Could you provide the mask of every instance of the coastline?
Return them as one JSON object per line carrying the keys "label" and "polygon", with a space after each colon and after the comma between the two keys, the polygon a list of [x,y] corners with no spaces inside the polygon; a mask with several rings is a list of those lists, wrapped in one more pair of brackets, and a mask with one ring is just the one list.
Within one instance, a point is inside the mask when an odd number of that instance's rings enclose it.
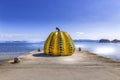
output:
{"label": "coastline", "polygon": [[[105,62],[112,62],[115,63],[113,62],[118,63],[120,62],[119,60],[114,60],[110,58],[98,55],[89,51],[84,50],[80,51],[80,52],[76,50],[75,53],[75,54],[78,53],[84,53],[86,55],[91,56],[95,56],[96,59],[94,60],[101,60]],[[30,51],[29,53],[26,53],[22,55],[21,55],[17,57],[21,60],[19,61],[25,61],[23,60],[27,57],[28,58],[27,56],[31,56],[31,54],[38,53],[38,54],[41,53],[43,54],[39,56],[41,57],[45,56],[43,57],[71,57],[69,56],[53,56],[45,55],[44,56],[43,51],[38,52],[37,50],[32,50],[34,51]],[[8,63],[13,62],[13,60],[14,56],[13,58],[5,57],[0,57],[0,64],[4,64],[5,63],[10,64]],[[36,56],[37,57],[40,55]],[[35,57],[35,56],[34,55],[34,57]]]}
{"label": "coastline", "polygon": [[[38,80],[58,80],[67,80],[65,79],[74,80],[72,79],[79,80],[87,80],[85,79],[94,80],[119,80],[120,78],[120,62],[114,61],[112,59],[99,56],[93,53],[91,53],[87,51],[83,51],[79,52],[77,51],[71,56],[50,56],[44,55],[43,51],[39,52],[38,53],[36,49],[35,51],[33,51],[28,54],[23,55],[18,57],[20,59],[20,63],[12,64],[10,63],[14,61],[12,59],[3,63],[5,64],[0,65],[0,74],[1,72],[0,76],[2,80]],[[7,77],[4,77],[5,76]]]}

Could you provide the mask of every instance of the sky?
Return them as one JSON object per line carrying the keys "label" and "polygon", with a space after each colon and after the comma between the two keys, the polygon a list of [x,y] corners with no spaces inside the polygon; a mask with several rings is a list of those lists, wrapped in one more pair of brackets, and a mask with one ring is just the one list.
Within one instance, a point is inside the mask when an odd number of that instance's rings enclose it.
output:
{"label": "sky", "polygon": [[56,31],[55,28],[58,27],[63,31],[67,32],[71,35],[72,39],[92,39],[94,40],[103,38],[112,40],[113,39],[120,39],[120,0],[0,0],[0,41],[13,41],[17,40],[36,41],[41,41],[46,40],[46,39],[50,33]]}

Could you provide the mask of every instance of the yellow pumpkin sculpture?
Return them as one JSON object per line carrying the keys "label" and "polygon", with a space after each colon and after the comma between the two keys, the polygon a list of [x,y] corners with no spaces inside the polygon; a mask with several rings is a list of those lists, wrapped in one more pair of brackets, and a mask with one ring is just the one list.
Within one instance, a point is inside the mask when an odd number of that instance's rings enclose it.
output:
{"label": "yellow pumpkin sculpture", "polygon": [[73,42],[70,36],[67,32],[60,31],[60,29],[58,28],[56,28],[57,31],[56,32],[52,32],[47,39],[44,45],[44,53],[48,55],[59,56],[65,56],[72,55],[74,53],[75,49],[74,43]]}

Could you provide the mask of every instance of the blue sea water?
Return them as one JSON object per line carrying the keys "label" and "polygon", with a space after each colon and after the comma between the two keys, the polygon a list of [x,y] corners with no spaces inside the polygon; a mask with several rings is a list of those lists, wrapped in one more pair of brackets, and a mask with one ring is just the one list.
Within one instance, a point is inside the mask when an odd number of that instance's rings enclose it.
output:
{"label": "blue sea water", "polygon": [[[101,56],[107,57],[115,60],[120,60],[120,44],[118,43],[114,44],[116,43],[106,43],[90,42],[74,42],[75,44],[76,49],[79,49],[77,48],[81,47],[81,49],[86,50],[92,52]],[[44,43],[45,42],[42,42],[38,43],[0,43],[0,57],[9,57],[11,58],[19,56],[27,53],[31,51],[36,50],[40,48],[41,49],[43,49]]]}
{"label": "blue sea water", "polygon": [[42,42],[40,43],[0,43],[0,57],[12,57],[10,58],[15,57],[16,57],[27,53],[31,51],[36,50],[39,48],[43,49],[43,43]]}

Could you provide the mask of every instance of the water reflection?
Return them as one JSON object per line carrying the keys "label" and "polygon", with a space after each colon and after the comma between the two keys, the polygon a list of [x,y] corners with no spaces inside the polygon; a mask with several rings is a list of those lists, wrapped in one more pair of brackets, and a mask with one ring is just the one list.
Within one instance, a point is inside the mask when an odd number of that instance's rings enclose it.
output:
{"label": "water reflection", "polygon": [[87,42],[80,42],[78,43],[79,42],[75,43],[76,48],[78,49],[78,47],[80,47],[84,50],[86,50],[99,55],[102,56],[103,56],[116,60],[120,60],[120,44],[116,44],[102,43],[97,43],[93,42],[95,43]]}
{"label": "water reflection", "polygon": [[97,53],[107,55],[116,54],[114,53],[115,51],[116,50],[112,47],[97,47],[94,52]]}

